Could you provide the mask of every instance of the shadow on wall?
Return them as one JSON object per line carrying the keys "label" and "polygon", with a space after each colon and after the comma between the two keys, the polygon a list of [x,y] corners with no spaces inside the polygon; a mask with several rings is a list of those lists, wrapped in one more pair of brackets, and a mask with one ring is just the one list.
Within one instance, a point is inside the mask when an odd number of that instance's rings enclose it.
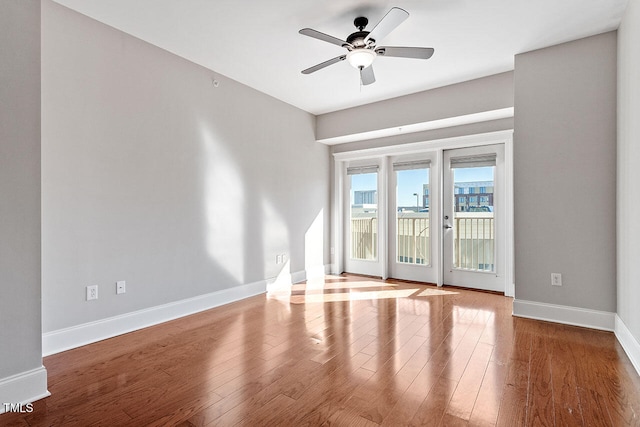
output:
{"label": "shadow on wall", "polygon": [[[227,287],[250,283],[266,279],[282,282],[291,280],[291,273],[297,273],[304,269],[307,277],[324,275],[325,231],[325,214],[323,198],[312,195],[320,209],[310,222],[307,218],[314,207],[308,205],[308,200],[301,200],[296,196],[307,191],[284,186],[278,180],[288,182],[293,178],[288,171],[279,171],[273,160],[260,155],[260,148],[256,149],[255,159],[247,161],[246,147],[230,148],[224,136],[212,131],[208,125],[201,121],[200,130],[203,146],[202,173],[205,181],[202,188],[205,217],[204,221],[203,236],[207,254],[220,270],[221,276],[227,276],[232,279],[231,283],[211,284],[215,291],[221,285]],[[304,232],[304,242],[299,240]],[[297,181],[294,185],[306,184]],[[236,159],[242,156],[242,162]]]}

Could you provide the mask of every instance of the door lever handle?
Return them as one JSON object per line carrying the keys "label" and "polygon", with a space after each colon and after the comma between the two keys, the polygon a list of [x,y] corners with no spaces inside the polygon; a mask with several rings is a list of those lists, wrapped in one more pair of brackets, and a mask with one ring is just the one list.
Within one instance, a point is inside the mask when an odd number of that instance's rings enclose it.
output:
{"label": "door lever handle", "polygon": [[454,227],[451,225],[447,224],[443,226],[445,227],[443,228],[447,229],[451,229]]}

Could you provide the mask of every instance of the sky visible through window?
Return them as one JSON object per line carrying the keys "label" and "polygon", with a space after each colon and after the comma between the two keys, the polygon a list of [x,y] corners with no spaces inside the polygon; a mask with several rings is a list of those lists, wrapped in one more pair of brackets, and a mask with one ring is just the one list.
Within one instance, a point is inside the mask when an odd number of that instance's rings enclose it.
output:
{"label": "sky visible through window", "polygon": [[[398,206],[409,207],[416,205],[416,197],[414,193],[423,195],[423,184],[428,183],[428,173],[424,168],[415,170],[401,171],[401,177],[398,181]],[[478,167],[476,168],[463,168],[455,169],[455,178],[456,182],[465,182],[488,181],[493,180],[493,167]],[[351,175],[351,193],[353,201],[353,191],[365,191],[377,189],[377,174],[373,173],[363,174]],[[422,197],[420,196],[419,200],[422,205]]]}

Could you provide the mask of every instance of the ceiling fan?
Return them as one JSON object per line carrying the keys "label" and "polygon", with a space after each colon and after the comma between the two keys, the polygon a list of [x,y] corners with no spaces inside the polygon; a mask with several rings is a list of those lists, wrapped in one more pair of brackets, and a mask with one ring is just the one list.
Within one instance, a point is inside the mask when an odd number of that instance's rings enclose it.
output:
{"label": "ceiling fan", "polygon": [[357,17],[354,21],[354,25],[359,30],[351,34],[345,40],[308,28],[301,29],[298,33],[346,48],[348,53],[341,55],[318,64],[302,71],[302,74],[309,74],[346,59],[351,65],[359,70],[362,84],[366,86],[375,82],[375,77],[372,66],[374,59],[378,56],[399,57],[421,59],[429,59],[434,53],[434,48],[411,47],[377,46],[377,42],[381,40],[408,18],[410,14],[402,9],[395,7],[389,11],[371,31],[365,31],[368,21],[367,17]]}

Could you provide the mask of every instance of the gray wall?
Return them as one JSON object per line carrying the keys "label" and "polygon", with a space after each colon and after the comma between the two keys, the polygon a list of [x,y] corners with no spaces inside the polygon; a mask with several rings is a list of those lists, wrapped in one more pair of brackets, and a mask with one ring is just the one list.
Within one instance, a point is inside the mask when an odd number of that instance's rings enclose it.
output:
{"label": "gray wall", "polygon": [[640,0],[631,0],[618,33],[618,187],[618,289],[617,287],[618,315],[637,341],[640,342],[640,311],[637,306],[640,301],[640,225],[638,218],[640,211],[640,193],[638,186],[640,179],[640,78]]}
{"label": "gray wall", "polygon": [[371,139],[348,143],[338,144],[332,146],[332,153],[338,153],[373,148],[397,146],[404,144],[427,141],[433,141],[441,139],[462,137],[464,136],[481,134],[513,129],[514,125],[513,117],[486,121],[419,132],[409,133],[393,136]]}
{"label": "gray wall", "polygon": [[0,293],[0,379],[38,368],[42,366],[41,347],[40,178],[40,0],[2,0],[0,6]]}
{"label": "gray wall", "polygon": [[[284,266],[275,264],[277,254],[288,254],[292,273],[329,262],[329,149],[314,140],[315,117],[47,0],[43,2],[42,17],[42,88],[43,330],[47,332],[275,277]],[[86,285],[99,285],[99,300],[85,302]],[[115,281],[127,280],[127,294],[115,295]]]}
{"label": "gray wall", "polygon": [[[515,209],[515,299],[612,312],[616,312],[616,231],[615,218],[616,188],[616,32],[604,34],[519,55],[515,59],[514,197]],[[562,274],[563,287],[551,287],[550,276],[553,272]]]}
{"label": "gray wall", "polygon": [[409,125],[499,109],[513,107],[513,72],[507,72],[491,76],[374,103],[318,116],[316,134],[318,139],[323,139]]}

